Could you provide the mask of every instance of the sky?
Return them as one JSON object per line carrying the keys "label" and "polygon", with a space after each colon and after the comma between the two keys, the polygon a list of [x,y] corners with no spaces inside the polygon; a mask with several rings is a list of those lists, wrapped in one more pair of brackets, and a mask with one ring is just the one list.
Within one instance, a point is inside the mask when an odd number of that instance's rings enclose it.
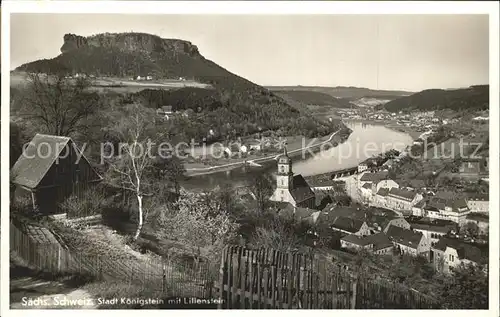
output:
{"label": "sky", "polygon": [[489,29],[487,15],[134,15],[112,14],[11,14],[11,69],[28,62],[43,58],[53,58],[60,54],[64,34],[72,33],[84,36],[107,32],[142,32],[155,34],[165,38],[176,38],[189,41],[196,45],[202,55],[230,71],[263,86],[297,85],[310,86],[347,86],[415,91],[432,88],[457,88],[489,83]]}

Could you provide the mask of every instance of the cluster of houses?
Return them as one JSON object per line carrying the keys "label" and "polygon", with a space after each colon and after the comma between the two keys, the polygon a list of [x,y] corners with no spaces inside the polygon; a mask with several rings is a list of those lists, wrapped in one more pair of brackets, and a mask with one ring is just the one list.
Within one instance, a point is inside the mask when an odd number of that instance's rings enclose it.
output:
{"label": "cluster of houses", "polygon": [[292,217],[299,221],[304,221],[315,228],[312,234],[317,237],[321,234],[335,234],[340,237],[341,248],[357,251],[363,249],[375,254],[382,255],[402,254],[412,256],[421,256],[434,264],[437,270],[449,273],[451,268],[464,263],[482,263],[483,253],[478,247],[460,238],[458,234],[461,226],[471,222],[477,224],[483,234],[488,234],[488,198],[484,196],[476,196],[465,199],[442,199],[434,196],[428,197],[414,188],[402,188],[393,180],[389,179],[387,171],[364,171],[359,178],[359,187],[370,201],[371,208],[341,207],[335,204],[328,205],[321,210],[315,209],[315,191],[307,183],[301,175],[293,175],[292,162],[286,152],[277,159],[278,171],[276,175],[276,189],[270,199],[281,205],[280,215]]}
{"label": "cluster of houses", "polygon": [[466,195],[466,197],[461,197],[441,198],[438,193],[427,191],[416,185],[417,188],[400,186],[397,182],[389,178],[387,171],[380,171],[376,172],[364,172],[358,176],[358,185],[361,197],[365,202],[371,206],[392,210],[402,216],[416,216],[439,220],[449,220],[462,226],[471,221],[476,221],[479,227],[483,228],[488,225],[489,199],[487,195]]}

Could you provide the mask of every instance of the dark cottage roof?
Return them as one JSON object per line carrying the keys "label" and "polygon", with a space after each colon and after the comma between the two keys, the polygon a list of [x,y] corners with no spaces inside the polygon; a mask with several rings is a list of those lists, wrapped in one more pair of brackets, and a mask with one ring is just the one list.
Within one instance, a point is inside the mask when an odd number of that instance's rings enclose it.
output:
{"label": "dark cottage roof", "polygon": [[19,158],[11,170],[12,183],[30,188],[36,188],[56,160],[69,142],[70,138],[66,137],[38,134],[37,133],[23,153]]}
{"label": "dark cottage roof", "polygon": [[460,259],[466,259],[478,263],[481,261],[482,255],[481,250],[476,247],[459,240],[455,239],[451,239],[446,237],[442,237],[436,244],[433,248],[441,251],[445,251],[447,246],[456,250]]}
{"label": "dark cottage roof", "polygon": [[387,236],[393,241],[400,244],[413,248],[417,248],[421,240],[423,235],[419,232],[415,232],[411,230],[404,229],[396,226],[391,225],[387,232]]}
{"label": "dark cottage roof", "polygon": [[[36,134],[29,144],[28,146],[11,169],[11,182],[18,185],[31,189],[36,188],[42,180],[56,160],[62,153],[71,141],[70,137],[54,136],[52,135]],[[86,160],[85,156],[81,157]]]}
{"label": "dark cottage roof", "polygon": [[392,242],[390,240],[385,233],[381,232],[376,234],[368,236],[367,235],[367,239],[373,244],[374,251],[387,248],[393,246]]}
{"label": "dark cottage roof", "polygon": [[397,198],[410,201],[413,200],[416,194],[416,192],[406,190],[402,189],[395,188],[391,188],[389,192],[389,195],[394,197]]}
{"label": "dark cottage roof", "polygon": [[293,178],[293,188],[289,191],[296,202],[297,203],[299,203],[308,199],[311,198],[315,197],[315,195],[302,175],[298,174],[300,175],[295,175]]}
{"label": "dark cottage roof", "polygon": [[343,237],[341,240],[355,244],[361,246],[366,246],[372,244],[374,251],[390,247],[393,245],[387,236],[383,233],[377,233],[377,234],[361,237],[353,234]]}
{"label": "dark cottage roof", "polygon": [[489,216],[481,213],[471,213],[466,216],[467,221],[468,220],[470,220],[484,222],[488,223],[489,221]]}
{"label": "dark cottage roof", "polygon": [[358,232],[362,226],[364,222],[360,220],[342,216],[336,219],[332,225],[333,228],[341,229],[342,230],[353,233]]}

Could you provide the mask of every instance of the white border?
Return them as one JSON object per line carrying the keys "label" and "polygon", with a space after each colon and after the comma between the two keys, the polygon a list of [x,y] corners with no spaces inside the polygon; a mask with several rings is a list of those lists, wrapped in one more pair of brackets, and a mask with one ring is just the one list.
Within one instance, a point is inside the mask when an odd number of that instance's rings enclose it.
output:
{"label": "white border", "polygon": [[[1,122],[5,123],[9,122],[10,58],[9,42],[10,36],[10,13],[107,13],[158,14],[162,12],[173,14],[331,14],[490,14],[490,20],[490,157],[490,190],[491,209],[490,218],[491,229],[490,234],[490,311],[431,311],[427,313],[454,316],[499,316],[499,236],[498,227],[500,220],[498,213],[499,207],[499,126],[499,51],[498,46],[499,31],[499,7],[497,2],[483,2],[479,1],[461,2],[360,2],[356,1],[338,2],[301,2],[297,1],[287,2],[283,1],[265,2],[245,1],[241,2],[229,1],[208,2],[194,1],[181,2],[177,1],[136,1],[86,1],[2,1],[2,93]],[[65,316],[69,313],[73,315],[104,315],[116,312],[100,310],[87,311],[75,310],[70,312],[66,310],[30,310],[22,311],[9,309],[8,283],[9,257],[8,249],[9,171],[9,125],[1,124],[1,151],[2,155],[1,166],[1,204],[2,233],[1,246],[1,307],[2,316]],[[176,315],[192,315],[201,313],[209,315],[236,313],[229,311],[185,311],[175,311]],[[368,313],[360,310],[339,312],[317,311],[313,314],[333,314],[340,313],[344,315],[361,316]],[[401,314],[401,312],[373,310],[368,314],[383,316]],[[404,310],[405,315],[419,316],[423,312],[416,310]],[[148,311],[148,314],[159,315],[172,314],[174,311]],[[133,316],[134,312],[124,310],[116,313]],[[304,314],[304,311],[286,311],[285,314]],[[263,311],[258,314],[272,315],[275,311]],[[251,311],[240,311],[236,314],[251,314]]]}

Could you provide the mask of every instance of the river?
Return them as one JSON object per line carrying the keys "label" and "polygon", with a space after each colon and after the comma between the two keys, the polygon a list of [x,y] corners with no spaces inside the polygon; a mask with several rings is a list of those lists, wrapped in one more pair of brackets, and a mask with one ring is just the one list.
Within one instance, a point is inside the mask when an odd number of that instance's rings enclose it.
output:
{"label": "river", "polygon": [[[345,122],[352,132],[347,141],[333,148],[324,148],[319,152],[313,155],[306,152],[300,157],[294,157],[293,170],[295,174],[301,174],[304,176],[310,176],[334,171],[355,166],[364,160],[370,157],[391,149],[402,150],[407,146],[413,143],[412,137],[408,134],[387,128],[381,125],[374,125],[357,122]],[[182,186],[191,189],[209,189],[214,187],[223,183],[230,183],[236,186],[242,185],[247,181],[250,170],[261,170],[268,173],[273,173],[276,169],[276,162],[272,161],[263,165],[263,167],[253,167],[245,166],[226,171],[192,177],[187,180],[182,182]]]}

